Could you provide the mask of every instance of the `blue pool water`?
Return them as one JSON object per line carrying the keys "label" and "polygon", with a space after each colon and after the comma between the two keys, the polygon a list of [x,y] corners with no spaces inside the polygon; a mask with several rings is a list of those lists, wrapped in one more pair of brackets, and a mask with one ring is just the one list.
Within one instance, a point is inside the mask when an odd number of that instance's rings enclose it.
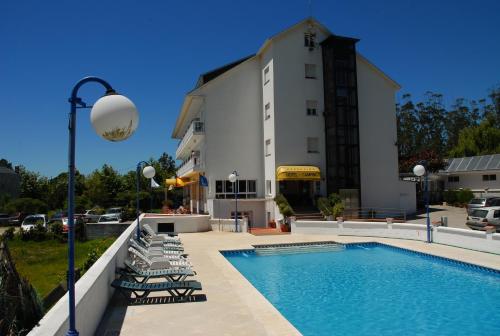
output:
{"label": "blue pool water", "polygon": [[378,245],[353,246],[338,252],[261,256],[251,253],[225,254],[227,258],[303,335],[500,335],[500,274],[466,266],[377,244]]}

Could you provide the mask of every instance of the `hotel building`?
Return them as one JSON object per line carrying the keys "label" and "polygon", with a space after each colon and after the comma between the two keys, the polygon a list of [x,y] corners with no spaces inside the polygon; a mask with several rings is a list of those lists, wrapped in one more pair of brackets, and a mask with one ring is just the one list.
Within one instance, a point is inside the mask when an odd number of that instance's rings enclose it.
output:
{"label": "hotel building", "polygon": [[[172,137],[180,140],[175,157],[183,162],[176,174],[186,183],[184,187],[185,203],[195,213],[208,212],[213,218],[231,218],[234,214],[234,185],[228,179],[228,174],[238,171],[238,212],[249,217],[252,226],[266,226],[270,219],[281,218],[273,198],[279,193],[284,194],[296,212],[309,211],[315,207],[315,198],[335,192],[341,195],[348,207],[362,207],[403,209],[409,212],[415,211],[415,184],[398,180],[398,165],[395,98],[399,85],[355,50],[358,39],[335,35],[313,18],[309,18],[266,40],[257,53],[203,74],[199,78],[194,89],[187,94],[173,130]],[[208,179],[208,187],[202,187],[198,182],[200,173]]]}

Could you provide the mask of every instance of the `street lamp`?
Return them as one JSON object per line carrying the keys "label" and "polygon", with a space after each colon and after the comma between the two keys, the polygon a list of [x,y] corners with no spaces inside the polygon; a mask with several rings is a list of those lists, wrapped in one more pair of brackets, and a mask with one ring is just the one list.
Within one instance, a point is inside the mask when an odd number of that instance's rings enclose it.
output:
{"label": "street lamp", "polygon": [[[90,116],[91,122],[96,132],[102,137],[107,140],[116,142],[124,140],[131,136],[137,127],[139,120],[138,112],[133,102],[124,96],[117,94],[109,83],[97,77],[86,77],[77,82],[73,89],[69,101],[71,106],[70,111],[68,128],[69,132],[68,182],[68,274],[69,314],[69,329],[66,335],[79,335],[76,329],[75,306],[75,287],[74,250],[75,229],[74,231],[74,211],[75,157],[76,127],[76,112],[78,108],[92,108]],[[78,95],[78,91],[81,86],[90,82],[100,83],[106,90],[105,95],[96,102],[93,107],[86,104]]]}
{"label": "street lamp", "polygon": [[138,241],[140,238],[140,231],[141,233],[139,217],[140,215],[139,193],[140,185],[140,173],[142,164],[148,165],[144,167],[142,171],[143,176],[149,179],[153,178],[155,175],[155,169],[146,162],[145,161],[141,161],[137,164],[136,173],[136,211],[137,219],[136,236]]}
{"label": "street lamp", "polygon": [[238,173],[236,170],[228,176],[228,180],[232,183],[233,183],[233,189],[235,201],[235,231],[238,232],[238,209],[237,205],[238,191]]}
{"label": "street lamp", "polygon": [[426,217],[427,231],[427,242],[431,244],[431,234],[429,210],[429,196],[428,177],[428,173],[425,167],[425,162],[421,162],[423,163],[416,165],[413,169],[414,174],[419,177],[424,176],[425,176],[424,184],[425,202],[427,218]]}

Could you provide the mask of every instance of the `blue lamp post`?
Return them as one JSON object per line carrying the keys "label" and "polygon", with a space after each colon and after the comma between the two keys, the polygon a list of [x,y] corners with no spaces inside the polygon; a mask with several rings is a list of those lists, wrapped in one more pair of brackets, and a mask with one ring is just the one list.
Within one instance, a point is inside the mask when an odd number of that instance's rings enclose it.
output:
{"label": "blue lamp post", "polygon": [[[131,136],[137,127],[139,120],[138,113],[136,108],[132,101],[125,97],[116,93],[109,83],[97,77],[86,77],[77,82],[73,89],[69,101],[71,106],[70,111],[68,128],[69,132],[68,180],[68,272],[67,276],[69,300],[69,329],[66,335],[78,335],[76,328],[75,305],[75,280],[74,257],[75,228],[74,225],[74,208],[75,154],[76,130],[76,112],[78,108],[92,108],[90,118],[95,131],[102,137],[107,140],[115,142],[124,140]],[[88,106],[78,95],[78,91],[82,85],[91,82],[101,84],[105,89],[105,95],[98,100],[93,106]]]}
{"label": "blue lamp post", "polygon": [[141,231],[140,226],[139,215],[140,217],[140,204],[139,200],[140,184],[140,173],[142,165],[144,164],[146,165],[143,170],[142,172],[145,177],[149,179],[153,178],[155,175],[155,169],[146,162],[145,161],[141,161],[137,164],[136,171],[136,215],[137,219],[136,236],[137,240],[139,240]]}
{"label": "blue lamp post", "polygon": [[428,243],[431,243],[431,228],[430,224],[429,205],[429,194],[428,177],[428,173],[425,167],[426,162],[424,161],[414,167],[413,170],[414,174],[419,177],[424,176],[424,195],[426,210],[427,240]]}
{"label": "blue lamp post", "polygon": [[236,170],[228,176],[229,181],[233,183],[234,185],[233,189],[234,187],[233,193],[234,191],[235,205],[235,231],[238,232],[238,209],[237,205],[238,193],[238,173]]}

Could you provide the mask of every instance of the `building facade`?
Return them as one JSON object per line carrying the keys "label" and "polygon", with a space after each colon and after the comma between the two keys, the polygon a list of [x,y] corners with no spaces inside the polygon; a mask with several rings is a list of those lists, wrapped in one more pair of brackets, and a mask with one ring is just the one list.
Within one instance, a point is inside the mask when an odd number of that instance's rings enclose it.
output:
{"label": "building facade", "polygon": [[445,190],[470,189],[476,197],[493,196],[500,196],[500,154],[488,155],[470,157],[456,158],[449,159],[447,167],[443,171],[439,173],[443,180]]}
{"label": "building facade", "polygon": [[[186,202],[194,212],[207,212],[214,217],[227,218],[234,216],[234,184],[228,181],[228,174],[238,171],[238,213],[248,216],[252,226],[265,226],[271,220],[280,217],[273,198],[279,193],[284,194],[296,212],[307,211],[314,207],[316,198],[335,192],[341,195],[347,206],[415,210],[415,184],[399,181],[396,136],[395,94],[399,86],[355,50],[357,39],[335,35],[311,17],[266,40],[256,54],[201,75],[195,88],[186,96],[171,137],[180,140],[175,157],[183,162],[177,173],[184,183]],[[201,187],[198,182],[200,173],[208,179],[208,187]]]}

